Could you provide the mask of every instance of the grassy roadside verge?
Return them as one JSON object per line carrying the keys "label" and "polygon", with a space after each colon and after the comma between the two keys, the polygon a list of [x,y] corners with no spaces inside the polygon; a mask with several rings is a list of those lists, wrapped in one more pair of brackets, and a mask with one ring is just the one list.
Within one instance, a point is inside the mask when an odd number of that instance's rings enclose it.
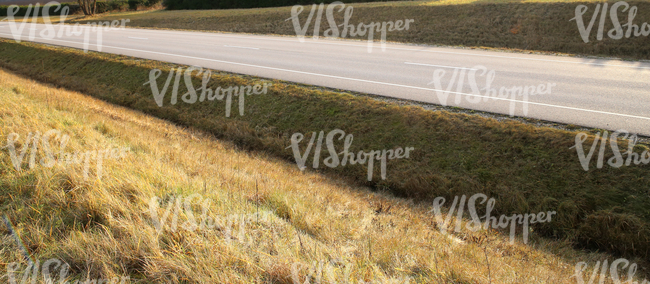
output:
{"label": "grassy roadside verge", "polygon": [[[551,52],[595,56],[618,57],[626,59],[650,59],[650,37],[644,36],[625,38],[615,40],[608,37],[607,32],[614,27],[608,16],[604,26],[604,37],[602,41],[596,39],[597,26],[592,30],[589,43],[585,43],[581,38],[576,22],[569,20],[575,17],[575,7],[581,3],[590,7],[584,18],[587,26],[596,5],[595,1],[491,1],[415,1],[363,4],[353,4],[354,9],[350,24],[392,21],[411,19],[415,20],[409,30],[388,32],[387,41],[419,44],[493,48]],[[174,29],[261,34],[296,35],[292,22],[285,20],[291,17],[291,7],[225,10],[155,11],[140,13],[121,13],[100,15],[97,20],[111,20],[129,18],[131,27]],[[632,6],[637,6],[639,10],[633,22],[641,27],[644,22],[650,22],[650,1],[627,1]],[[311,8],[307,5],[300,15],[300,24],[304,24]],[[330,27],[324,14],[321,20],[321,35]],[[627,23],[628,14],[619,11],[619,21],[623,24]],[[334,13],[337,25],[343,23],[343,13]],[[306,35],[313,35],[313,20]],[[348,37],[352,39],[367,40],[367,36]],[[609,7],[617,1],[609,1]]]}
{"label": "grassy roadside verge", "polygon": [[[441,234],[435,226],[429,206],[419,206],[386,193],[378,193],[315,173],[302,173],[291,163],[268,156],[235,149],[231,143],[218,140],[202,131],[183,127],[84,95],[22,77],[0,68],[0,137],[5,138],[11,133],[20,134],[22,143],[29,132],[56,130],[69,137],[65,153],[117,147],[130,147],[123,159],[104,159],[102,180],[97,180],[94,162],[87,180],[83,179],[83,165],[45,167],[39,164],[31,170],[24,164],[21,172],[15,171],[4,149],[0,155],[0,212],[7,215],[16,233],[11,232],[0,222],[0,282],[8,283],[7,269],[18,263],[18,283],[48,283],[39,272],[34,280],[20,281],[27,263],[13,234],[19,235],[25,248],[34,260],[57,259],[70,266],[69,280],[102,279],[130,276],[128,283],[303,283],[311,269],[324,265],[321,283],[491,283],[559,283],[575,283],[571,277],[578,262],[586,262],[590,267],[583,273],[588,277],[597,261],[614,260],[611,255],[575,251],[565,242],[549,241],[535,236],[528,245],[519,243],[509,244],[508,238],[493,231],[481,232],[465,231],[456,238]],[[169,217],[161,232],[156,229],[151,212],[151,198],[170,200],[192,197],[194,209],[171,213],[179,218],[176,231]],[[221,220],[216,228],[184,229],[185,222],[202,222],[204,217]],[[222,219],[228,216],[248,216],[246,221],[229,223]],[[300,281],[293,280],[292,269],[296,263]],[[53,137],[49,144],[58,148],[61,138]],[[59,267],[50,267],[50,272],[58,279]],[[36,158],[42,158],[43,150],[39,146]],[[163,201],[158,212],[163,215],[165,205]],[[642,268],[649,265],[632,259]]]}
{"label": "grassy roadside verge", "polygon": [[[74,90],[120,105],[125,106],[183,125],[192,126],[233,142],[240,147],[264,152],[291,161],[295,161],[289,148],[291,135],[297,132],[304,133],[308,141],[312,132],[340,129],[354,136],[352,152],[412,147],[416,149],[411,158],[387,162],[387,180],[381,180],[376,166],[373,182],[366,181],[368,167],[359,165],[339,167],[322,171],[351,179],[357,184],[388,190],[397,195],[426,200],[441,196],[452,199],[456,196],[483,193],[497,199],[495,211],[499,214],[557,211],[557,217],[552,223],[534,224],[534,234],[568,239],[576,244],[627,255],[647,257],[650,247],[650,210],[647,206],[650,201],[650,173],[647,166],[595,169],[585,172],[581,167],[575,150],[569,148],[574,145],[576,133],[547,128],[538,128],[513,121],[499,122],[493,119],[453,113],[427,111],[419,107],[398,106],[348,94],[317,90],[275,80],[267,95],[246,97],[245,115],[239,116],[235,102],[230,119],[225,116],[224,102],[218,100],[192,104],[180,103],[173,106],[169,104],[169,93],[162,108],[157,106],[147,82],[151,68],[162,69],[159,87],[173,65],[159,62],[93,52],[86,54],[77,50],[2,40],[0,44],[0,66],[43,81]],[[257,84],[260,79],[224,73],[215,73],[210,84],[210,88]],[[200,78],[194,78],[194,86],[201,86]],[[182,83],[178,94],[187,93]],[[585,144],[591,146],[592,137]],[[306,148],[303,141],[301,151]]]}

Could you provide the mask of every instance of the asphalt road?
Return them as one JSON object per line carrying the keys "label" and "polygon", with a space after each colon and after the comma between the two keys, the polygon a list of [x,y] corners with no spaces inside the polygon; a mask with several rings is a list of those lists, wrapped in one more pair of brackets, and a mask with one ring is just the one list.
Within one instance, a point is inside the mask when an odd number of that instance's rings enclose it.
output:
{"label": "asphalt road", "polygon": [[[632,132],[650,136],[650,63],[502,52],[393,44],[387,44],[384,51],[377,42],[370,53],[366,41],[319,39],[306,38],[302,43],[295,37],[265,36],[234,34],[138,29],[127,29],[103,31],[100,45],[96,33],[89,30],[89,49],[112,53],[264,77],[436,104],[443,104],[484,111],[613,130],[623,129]],[[32,41],[83,49],[84,35],[64,35],[60,38],[47,39],[37,36],[46,26],[41,24],[33,26],[29,23],[19,35],[27,42],[30,31],[37,35]],[[527,96],[502,93],[501,97],[487,97],[485,88],[490,75],[492,79],[491,86],[497,94],[501,88],[535,86],[535,95]],[[0,21],[0,37],[14,38],[9,23]],[[469,73],[474,73],[477,90],[472,90]],[[437,85],[434,75],[437,71],[440,76]],[[540,84],[551,88],[539,89]]]}

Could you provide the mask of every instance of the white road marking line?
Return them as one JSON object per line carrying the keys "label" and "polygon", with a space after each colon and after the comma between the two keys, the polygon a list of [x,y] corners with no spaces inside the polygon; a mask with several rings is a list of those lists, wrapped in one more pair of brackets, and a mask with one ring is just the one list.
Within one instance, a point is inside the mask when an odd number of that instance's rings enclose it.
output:
{"label": "white road marking line", "polygon": [[259,50],[259,48],[247,47],[234,46],[224,45],[224,47],[230,47],[235,48],[248,49]]}
{"label": "white road marking line", "polygon": [[[235,65],[266,69],[301,74],[325,77],[330,78],[346,80],[362,82],[378,84],[392,86],[429,91],[435,91],[470,96],[486,97],[491,99],[515,102],[527,103],[527,104],[544,106],[565,109],[596,113],[610,115],[641,119],[650,120],[650,117],[646,117],[595,110],[586,109],[549,104],[532,102],[528,102],[503,98],[470,94],[427,88],[404,85],[359,79],[322,74],[300,71],[278,68],[241,63],[205,58],[181,55],[159,52],[133,49],[127,48],[108,46],[102,45],[102,48],[106,47],[111,48],[148,53],[194,59],[216,62]],[[61,40],[47,39],[43,39],[46,40],[79,44],[84,44],[75,42]],[[88,45],[98,46],[96,44],[89,44]],[[0,33],[4,35],[12,35],[10,34]]]}
{"label": "white road marking line", "polygon": [[148,38],[133,37],[127,37],[133,39],[148,40]]}
{"label": "white road marking line", "polygon": [[437,67],[454,69],[458,69],[473,70],[479,70],[477,69],[471,68],[459,67],[445,66],[439,65],[423,64],[419,63],[403,62],[406,64],[413,65],[426,66]]}

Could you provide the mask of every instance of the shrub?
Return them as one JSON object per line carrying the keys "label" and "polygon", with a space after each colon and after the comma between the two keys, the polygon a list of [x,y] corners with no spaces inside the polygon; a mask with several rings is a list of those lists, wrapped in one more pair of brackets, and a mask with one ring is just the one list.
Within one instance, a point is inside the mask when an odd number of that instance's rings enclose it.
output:
{"label": "shrub", "polygon": [[[69,15],[79,11],[79,6],[75,4],[63,3],[60,9],[56,10],[57,6],[49,7],[48,11],[48,15],[52,16],[57,15],[61,15],[63,8],[67,6],[69,9]],[[22,17],[26,15],[28,11],[29,6],[17,6],[19,7],[18,11],[13,15]],[[40,16],[43,15],[43,6],[39,6],[39,9],[35,9],[35,6],[32,6],[32,9],[30,9],[30,16],[34,16],[36,13]],[[0,6],[0,17],[4,17],[8,16],[8,12],[9,6]]]}
{"label": "shrub", "polygon": [[98,14],[110,11],[110,6],[106,3],[108,2],[98,2],[100,1],[96,2],[95,11],[96,14]]}
{"label": "shrub", "polygon": [[[271,7],[291,6],[298,4],[302,5],[324,3],[328,4],[336,1],[340,1],[346,3],[378,2],[385,1],[386,0],[164,0],[164,5],[170,10],[193,9],[223,9],[246,8]],[[404,2],[409,0],[400,0]]]}
{"label": "shrub", "polygon": [[145,2],[145,6],[149,7],[153,6],[162,2],[162,0],[148,0]]}
{"label": "shrub", "polygon": [[107,2],[110,7],[110,11],[118,11],[125,10],[129,8],[129,5],[127,1],[125,0],[117,0],[115,1],[111,1]]}
{"label": "shrub", "polygon": [[138,6],[143,4],[143,1],[141,0],[128,0],[128,3],[129,9],[133,10],[137,10],[137,8]]}
{"label": "shrub", "polygon": [[[98,14],[112,11],[117,10],[127,10],[127,5],[131,5],[125,0],[117,0],[113,1],[100,1],[96,2],[96,9],[95,13]],[[48,13],[51,16],[61,15],[64,6],[69,8],[69,14],[74,14],[80,12],[81,10],[78,4],[70,3],[63,3],[58,11],[55,11],[57,7],[50,7]],[[28,10],[28,6],[19,6],[19,10],[13,15],[22,17],[26,15]],[[8,10],[9,6],[0,6],[0,17],[6,17],[8,14]],[[30,11],[30,16],[37,14],[33,5]],[[43,15],[43,8],[41,5],[38,10],[38,15],[41,16]],[[142,4],[142,0],[139,0],[135,6]]]}

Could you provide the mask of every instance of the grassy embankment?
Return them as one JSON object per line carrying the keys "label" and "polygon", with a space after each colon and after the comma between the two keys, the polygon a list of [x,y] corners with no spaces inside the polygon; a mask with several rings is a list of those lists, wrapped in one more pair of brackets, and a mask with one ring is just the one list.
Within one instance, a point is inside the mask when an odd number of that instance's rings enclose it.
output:
{"label": "grassy embankment", "polygon": [[[0,65],[42,81],[49,82],[174,122],[204,130],[245,149],[258,150],[294,162],[289,139],[296,132],[305,133],[308,140],[313,132],[341,129],[355,137],[350,151],[392,149],[399,147],[412,147],[416,149],[410,159],[388,161],[387,180],[381,180],[377,165],[372,183],[367,181],[367,166],[357,165],[325,169],[321,161],[320,170],[346,178],[358,184],[388,190],[399,196],[412,197],[426,202],[437,196],[452,197],[482,193],[497,199],[495,214],[557,211],[557,217],[550,223],[533,225],[535,234],[566,239],[576,244],[627,255],[647,257],[650,250],[650,193],[650,173],[645,166],[595,169],[595,158],[588,173],[580,166],[574,145],[576,133],[548,128],[538,128],[513,121],[499,122],[493,119],[441,111],[427,111],[420,107],[400,106],[344,93],[317,90],[276,80],[268,95],[246,97],[245,116],[238,116],[237,103],[233,101],[233,116],[226,119],[224,101],[170,105],[168,93],[163,107],[156,106],[150,86],[144,85],[152,68],[163,69],[159,84],[167,77],[171,64],[92,52],[87,54],[76,50],[2,40]],[[214,73],[210,88],[255,84],[259,79],[225,73]],[[181,80],[180,94],[187,92]],[[194,78],[196,87],[201,85],[199,78]],[[592,136],[585,144],[589,147],[593,141]],[[605,156],[612,156],[609,146]],[[323,159],[328,156],[325,147]],[[620,142],[623,150],[627,144]],[[306,164],[311,165],[311,156]]]}
{"label": "grassy embankment", "polygon": [[[588,279],[595,262],[615,258],[604,254],[589,254],[573,250],[568,243],[533,237],[529,245],[509,244],[507,238],[494,232],[463,232],[461,240],[443,235],[437,230],[429,207],[357,186],[351,186],[342,180],[311,172],[301,173],[294,164],[263,154],[237,150],[235,145],[190,128],[182,128],[140,112],[113,105],[82,94],[56,88],[0,70],[0,137],[5,140],[11,132],[20,134],[22,143],[29,132],[58,130],[70,137],[66,153],[112,148],[131,147],[123,160],[104,160],[102,181],[97,181],[94,163],[88,180],[83,180],[83,165],[27,168],[24,164],[20,172],[14,170],[5,148],[0,156],[0,212],[8,216],[32,258],[42,261],[55,258],[70,265],[70,280],[101,279],[128,276],[136,283],[298,283],[291,280],[291,266],[300,262],[300,284],[308,273],[306,267],[319,262],[324,262],[323,281],[344,283],[345,267],[350,267],[348,280],[352,283],[362,280],[372,283],[407,283],[399,280],[410,276],[410,283],[492,283],[576,283],[571,277],[577,262],[584,261],[590,265],[584,276]],[[212,201],[207,214],[212,218],[269,211],[274,212],[266,222],[257,222],[255,218],[239,225],[246,228],[243,234],[233,234],[237,239],[226,241],[225,222],[211,230],[183,230],[179,226],[191,218],[184,210],[180,213],[178,231],[156,231],[149,213],[151,198],[189,197],[195,193]],[[6,268],[9,263],[18,262],[27,267],[20,247],[4,225],[0,225],[0,282],[7,282]],[[68,76],[65,82],[79,82],[78,87],[93,87]],[[196,220],[204,208],[196,208],[194,214]],[[280,85],[272,97],[281,98]],[[50,140],[50,145],[59,145],[59,138]],[[58,269],[51,268],[54,278],[58,278]],[[37,160],[44,152],[38,149]],[[44,283],[39,273],[38,283]],[[242,227],[233,227],[234,233]]]}
{"label": "grassy embankment", "polygon": [[[607,32],[614,27],[608,15],[604,28],[604,38],[601,42],[596,39],[598,20],[593,29],[588,43],[583,42],[575,21],[570,21],[575,15],[575,9],[578,4],[587,4],[589,9],[583,18],[587,26],[598,1],[559,1],[537,0],[529,1],[495,0],[469,1],[445,0],[441,1],[413,1],[353,4],[354,12],[350,22],[352,24],[415,19],[409,30],[389,32],[387,37],[389,41],[419,44],[498,48],[600,56],[610,56],[631,59],[650,59],[650,37],[639,36],[614,40],[607,36]],[[291,21],[285,21],[291,14],[291,7],[221,10],[203,10],[131,12],[99,15],[96,19],[109,20],[128,18],[132,27],[158,28],[259,34],[296,35]],[[644,22],[650,22],[650,3],[646,1],[626,1],[632,6],[638,6],[638,12],[633,23],[641,27]],[[304,24],[311,8],[307,6],[300,16],[301,24]],[[323,14],[321,26],[321,36],[329,26]],[[622,24],[627,23],[627,12],[619,12],[619,20]],[[343,24],[343,12],[335,14],[336,23]],[[367,41],[367,36],[347,37]],[[313,22],[307,32],[308,36],[313,33]],[[86,22],[87,18],[73,21]],[[610,7],[615,1],[609,1]]]}

